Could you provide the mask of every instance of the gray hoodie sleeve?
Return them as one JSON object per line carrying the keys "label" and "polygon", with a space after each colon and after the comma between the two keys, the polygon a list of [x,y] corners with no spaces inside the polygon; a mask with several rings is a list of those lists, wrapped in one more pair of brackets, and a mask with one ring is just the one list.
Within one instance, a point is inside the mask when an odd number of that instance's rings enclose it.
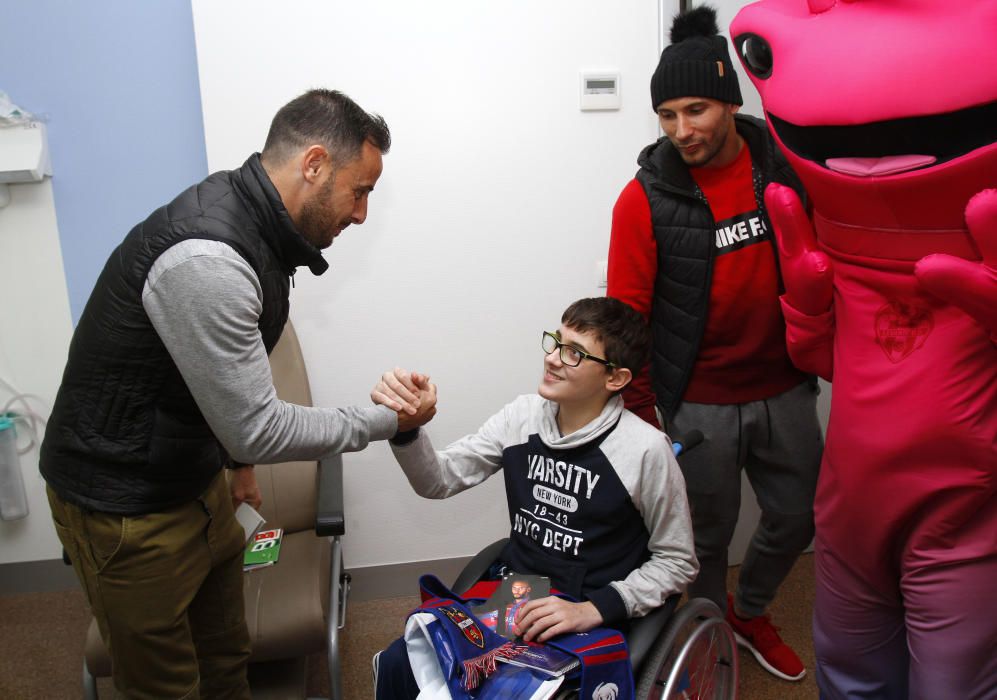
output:
{"label": "gray hoodie sleeve", "polygon": [[500,469],[503,449],[508,442],[508,412],[514,404],[510,404],[489,419],[477,432],[456,441],[441,451],[436,451],[425,430],[420,430],[414,441],[403,445],[390,444],[393,452],[415,492],[426,498],[442,499],[447,498],[482,482]]}
{"label": "gray hoodie sleeve", "polygon": [[690,512],[684,480],[668,439],[632,414],[626,414],[614,436],[612,445],[604,444],[604,448],[614,451],[612,458],[615,465],[626,465],[618,471],[644,521],[650,536],[648,547],[652,556],[623,580],[609,584],[620,594],[630,617],[640,617],[662,604],[671,594],[683,592],[696,576],[699,566],[695,553]]}
{"label": "gray hoodie sleeve", "polygon": [[192,238],[170,248],[159,257],[148,273],[142,299],[146,312],[178,368],[211,429],[230,455],[239,462],[268,464],[301,459],[319,459],[333,454],[364,449],[370,440],[388,439],[397,431],[397,417],[392,410],[379,406],[337,409],[305,407],[281,401],[276,396],[267,354],[257,325],[262,308],[260,284],[251,266],[226,243]]}

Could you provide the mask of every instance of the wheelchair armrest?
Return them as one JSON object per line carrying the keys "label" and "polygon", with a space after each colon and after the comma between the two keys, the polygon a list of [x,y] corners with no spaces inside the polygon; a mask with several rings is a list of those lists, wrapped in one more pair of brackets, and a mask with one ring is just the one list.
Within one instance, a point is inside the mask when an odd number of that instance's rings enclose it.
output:
{"label": "wheelchair armrest", "polygon": [[482,550],[469,561],[462,570],[452,587],[455,593],[462,594],[468,590],[471,586],[483,577],[492,563],[496,560],[508,541],[507,537],[494,542]]}
{"label": "wheelchair armrest", "polygon": [[626,636],[633,667],[638,668],[643,662],[645,657],[660,635],[675,611],[681,596],[680,594],[673,594],[659,607],[649,612],[646,616],[632,620],[630,630]]}
{"label": "wheelchair armrest", "polygon": [[316,507],[316,516],[315,531],[319,537],[340,536],[345,533],[345,522],[343,492],[343,463],[340,454],[319,461],[318,468],[318,489]]}

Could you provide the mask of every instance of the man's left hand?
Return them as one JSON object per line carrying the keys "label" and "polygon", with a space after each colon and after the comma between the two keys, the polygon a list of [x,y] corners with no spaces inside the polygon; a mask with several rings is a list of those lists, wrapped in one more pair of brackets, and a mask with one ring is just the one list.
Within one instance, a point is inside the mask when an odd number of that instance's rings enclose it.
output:
{"label": "man's left hand", "polygon": [[253,465],[249,465],[230,470],[230,488],[234,509],[244,502],[257,509],[262,505],[262,498],[255,475],[255,471]]}
{"label": "man's left hand", "polygon": [[551,596],[528,602],[520,610],[516,620],[516,625],[523,634],[524,641],[544,642],[558,635],[567,633],[586,632],[602,624],[603,618],[595,606],[590,602],[574,603],[555,596]]}

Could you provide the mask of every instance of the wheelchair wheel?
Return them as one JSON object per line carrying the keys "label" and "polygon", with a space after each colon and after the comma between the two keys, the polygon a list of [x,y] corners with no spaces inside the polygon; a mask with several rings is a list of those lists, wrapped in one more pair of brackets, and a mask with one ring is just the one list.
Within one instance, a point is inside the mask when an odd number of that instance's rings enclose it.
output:
{"label": "wheelchair wheel", "polygon": [[738,657],[733,633],[717,606],[709,600],[698,598],[690,601],[676,612],[662,636],[649,653],[637,677],[636,697],[640,700],[732,700],[736,698],[738,675]]}

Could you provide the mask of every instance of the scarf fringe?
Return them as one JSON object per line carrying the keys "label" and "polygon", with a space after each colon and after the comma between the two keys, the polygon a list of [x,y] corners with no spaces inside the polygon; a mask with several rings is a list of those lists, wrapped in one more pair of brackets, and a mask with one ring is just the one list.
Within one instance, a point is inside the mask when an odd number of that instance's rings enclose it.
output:
{"label": "scarf fringe", "polygon": [[463,688],[469,691],[476,688],[497,669],[497,658],[514,658],[527,649],[527,645],[516,645],[511,641],[484,654],[469,660],[463,661],[464,677]]}

